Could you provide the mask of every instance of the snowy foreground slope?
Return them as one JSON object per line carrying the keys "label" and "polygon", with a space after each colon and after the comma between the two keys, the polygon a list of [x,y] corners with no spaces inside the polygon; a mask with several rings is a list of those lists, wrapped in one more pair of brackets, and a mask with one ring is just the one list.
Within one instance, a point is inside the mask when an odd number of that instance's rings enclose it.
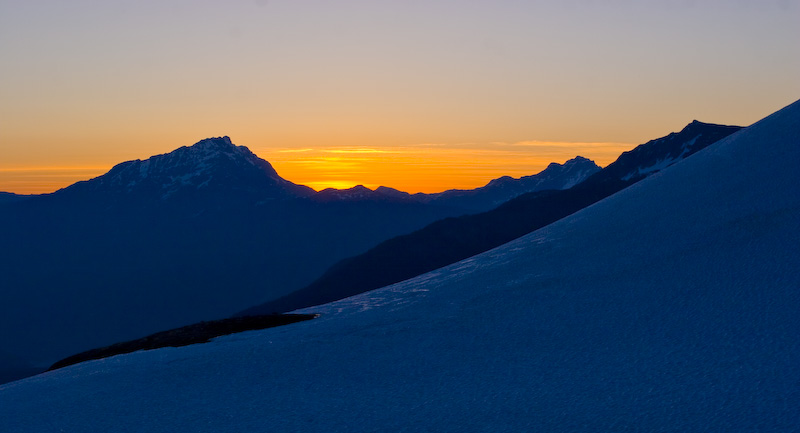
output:
{"label": "snowy foreground slope", "polygon": [[221,338],[210,344],[137,353],[86,363],[0,386],[0,430],[6,432],[75,431],[276,431],[645,431],[649,432],[760,431],[797,431],[800,421],[800,215],[800,102],[625,190],[570,217],[482,255],[408,281],[331,304],[307,309],[324,315],[309,322]]}

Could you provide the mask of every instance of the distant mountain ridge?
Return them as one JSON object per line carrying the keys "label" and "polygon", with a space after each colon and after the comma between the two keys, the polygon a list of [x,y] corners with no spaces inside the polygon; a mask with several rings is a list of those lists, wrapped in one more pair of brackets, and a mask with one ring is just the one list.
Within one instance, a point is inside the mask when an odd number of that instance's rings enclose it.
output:
{"label": "distant mountain ridge", "polygon": [[493,180],[483,187],[471,190],[450,190],[433,194],[416,194],[412,196],[423,202],[468,207],[472,209],[488,210],[525,193],[544,190],[561,190],[570,188],[602,169],[593,160],[578,156],[567,161],[563,164],[551,163],[540,173],[523,177],[516,179],[509,176],[504,176]]}
{"label": "distant mountain ridge", "polygon": [[341,190],[330,188],[318,192],[314,199],[326,202],[341,200],[384,200],[407,201],[462,208],[474,212],[478,212],[488,210],[524,193],[548,189],[557,190],[570,188],[601,169],[596,163],[584,157],[578,156],[561,164],[552,162],[541,172],[516,179],[507,175],[493,180],[484,186],[469,190],[453,189],[437,193],[419,193],[411,194],[389,187],[381,186],[373,190],[361,185]]}
{"label": "distant mountain ridge", "polygon": [[616,161],[569,189],[533,192],[521,195],[488,212],[437,221],[415,232],[385,241],[363,254],[342,260],[333,266],[322,276],[306,287],[283,297],[242,311],[238,315],[253,315],[289,311],[329,302],[399,282],[491,249],[553,222],[594,203],[690,155],[741,129],[741,127],[709,124],[694,121],[678,132],[650,141],[622,154]]}
{"label": "distant mountain ridge", "polygon": [[[222,194],[228,198],[239,196],[251,200],[306,198],[322,203],[342,201],[387,201],[430,204],[445,207],[460,208],[468,212],[478,212],[487,210],[524,193],[548,189],[567,189],[601,169],[592,160],[578,156],[562,164],[552,162],[541,172],[516,179],[506,175],[492,180],[484,186],[469,190],[454,189],[436,193],[408,193],[382,185],[374,190],[361,185],[346,189],[327,188],[317,192],[307,186],[296,184],[280,177],[271,165],[251,152],[247,147],[235,145],[228,136],[203,139],[192,146],[184,146],[166,154],[156,155],[144,160],[131,160],[116,165],[109,172],[92,179],[78,182],[54,193],[60,196],[82,195],[95,200],[114,197],[118,200],[126,200],[133,196],[150,200],[184,200],[204,195]],[[21,201],[30,197],[0,192],[0,203]]]}
{"label": "distant mountain ridge", "polygon": [[23,195],[5,192],[0,192],[0,205],[10,203],[14,203],[22,201],[27,200],[36,196],[37,195]]}

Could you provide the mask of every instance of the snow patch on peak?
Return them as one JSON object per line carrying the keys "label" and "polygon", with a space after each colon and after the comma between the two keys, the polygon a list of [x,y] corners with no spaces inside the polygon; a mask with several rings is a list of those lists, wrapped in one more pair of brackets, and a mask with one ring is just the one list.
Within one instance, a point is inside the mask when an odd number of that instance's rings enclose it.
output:
{"label": "snow patch on peak", "polygon": [[231,142],[231,138],[226,135],[221,137],[217,137],[205,138],[192,145],[192,147],[202,148],[219,147],[234,147],[235,145]]}
{"label": "snow patch on peak", "polygon": [[654,164],[644,167],[639,167],[635,170],[622,177],[622,180],[626,181],[662,170],[685,158],[702,134],[699,134],[681,145],[681,153],[677,155],[670,155],[658,160]]}

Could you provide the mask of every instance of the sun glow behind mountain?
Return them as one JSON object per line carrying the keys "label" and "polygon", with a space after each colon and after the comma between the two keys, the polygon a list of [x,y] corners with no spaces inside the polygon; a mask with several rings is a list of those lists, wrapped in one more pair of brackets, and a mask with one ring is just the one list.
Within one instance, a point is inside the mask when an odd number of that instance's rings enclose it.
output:
{"label": "sun glow behind mountain", "polygon": [[[429,143],[407,146],[384,146],[380,147],[346,146],[287,148],[264,147],[237,141],[234,136],[235,141],[249,147],[254,153],[270,162],[282,177],[317,190],[328,188],[345,189],[359,184],[372,188],[386,186],[412,193],[421,192],[430,193],[453,189],[470,189],[485,185],[491,180],[503,176],[521,177],[539,172],[552,162],[562,163],[578,155],[588,157],[603,167],[634,145],[625,143],[578,143],[529,141],[513,143],[465,143],[454,145]],[[57,166],[0,168],[0,190],[22,194],[49,193],[79,181],[99,176],[123,160],[118,160],[92,166]],[[192,143],[173,143],[174,148]]]}
{"label": "sun glow behind mountain", "polygon": [[11,192],[21,194],[34,194],[49,193],[72,184],[78,181],[85,180],[99,176],[110,169],[111,165],[105,166],[100,165],[96,166],[79,166],[71,167],[67,166],[23,167],[0,168],[0,191]]}
{"label": "sun glow behind mountain", "polygon": [[797,324],[800,240],[796,227],[800,198],[792,188],[798,181],[800,107],[797,103],[596,204],[508,244],[441,269],[375,291],[297,312],[320,314],[318,319],[290,326],[223,337],[206,344],[138,352],[76,365],[0,387],[0,418],[6,431],[46,431],[55,424],[67,431],[141,430],[146,431],[318,431],[321,425],[332,431],[665,431],[673,432],[722,430],[735,432],[795,431],[800,420]]}
{"label": "sun glow behind mountain", "polygon": [[347,188],[360,184],[372,188],[387,186],[412,193],[419,192],[431,193],[451,189],[470,189],[485,185],[490,180],[503,176],[521,177],[539,172],[552,162],[562,163],[578,155],[585,156],[603,166],[611,162],[622,152],[631,149],[634,145],[623,143],[566,143],[530,141],[531,142],[478,144],[466,143],[457,145],[425,144],[409,146],[375,147],[343,147],[288,149],[254,149],[255,153],[269,161],[283,177],[318,190],[326,188]]}

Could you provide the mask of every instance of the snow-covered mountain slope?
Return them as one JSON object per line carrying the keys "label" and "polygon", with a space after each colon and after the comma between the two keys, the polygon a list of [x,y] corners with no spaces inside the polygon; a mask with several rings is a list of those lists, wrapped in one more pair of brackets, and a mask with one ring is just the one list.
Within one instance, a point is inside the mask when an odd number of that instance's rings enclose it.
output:
{"label": "snow-covered mountain slope", "polygon": [[736,432],[795,431],[800,423],[800,321],[800,231],[800,174],[795,165],[800,156],[800,101],[787,108],[662,171],[578,213],[489,252],[399,284],[315,308],[323,316],[310,322],[221,338],[209,344],[136,353],[85,363],[0,386],[0,418],[5,432],[66,431],[580,431]]}

